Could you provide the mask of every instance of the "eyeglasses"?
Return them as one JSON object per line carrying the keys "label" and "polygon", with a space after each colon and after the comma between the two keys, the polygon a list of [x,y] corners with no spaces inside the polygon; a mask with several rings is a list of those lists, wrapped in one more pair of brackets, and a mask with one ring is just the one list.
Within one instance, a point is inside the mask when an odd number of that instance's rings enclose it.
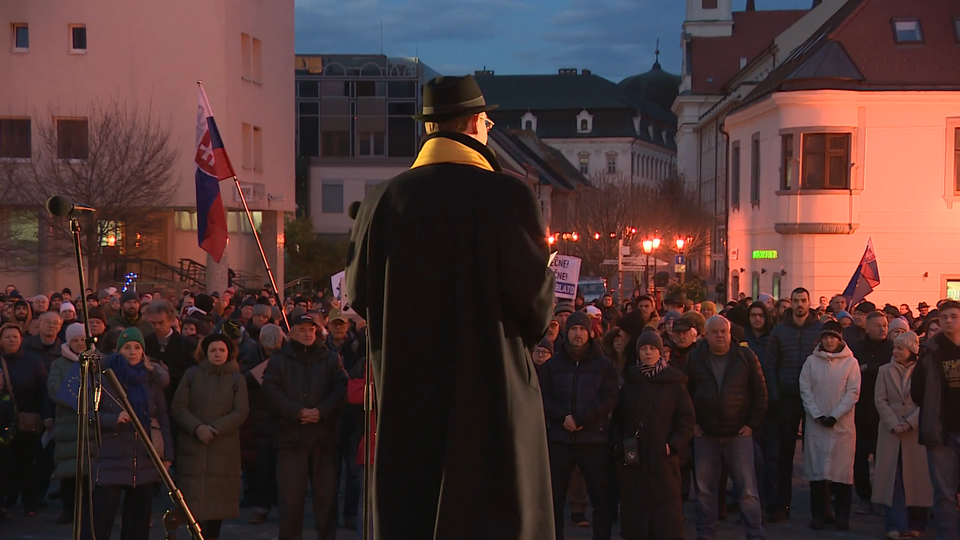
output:
{"label": "eyeglasses", "polygon": [[545,350],[539,350],[535,353],[539,356],[551,356],[551,354],[549,351]]}
{"label": "eyeglasses", "polygon": [[489,132],[494,127],[495,123],[491,120],[488,118],[484,118],[483,120],[486,128]]}

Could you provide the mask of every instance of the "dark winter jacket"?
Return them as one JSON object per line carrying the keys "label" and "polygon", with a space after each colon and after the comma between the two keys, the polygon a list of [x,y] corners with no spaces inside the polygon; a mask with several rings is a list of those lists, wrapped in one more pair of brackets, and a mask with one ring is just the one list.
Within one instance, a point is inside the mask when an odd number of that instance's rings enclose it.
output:
{"label": "dark winter jacket", "polygon": [[[45,405],[50,401],[47,397],[47,384],[48,372],[43,363],[38,357],[26,355],[22,349],[15,354],[2,354],[8,368],[7,375],[12,386],[12,393],[18,412],[35,413],[41,413],[50,408]],[[11,392],[5,381],[4,388],[7,392]],[[52,418],[51,415],[44,418]]]}
{"label": "dark winter jacket", "polygon": [[757,357],[762,367],[766,366],[766,357],[767,347],[771,331],[769,329],[760,336],[756,335],[752,328],[745,329],[745,341],[749,348]]}
{"label": "dark winter jacket", "polygon": [[245,379],[246,383],[250,414],[246,423],[252,430],[253,437],[257,443],[270,443],[274,432],[273,419],[273,414],[264,399],[261,385],[250,371],[269,359],[262,346],[258,345],[240,359],[240,369]]}
{"label": "dark winter jacket", "polygon": [[174,330],[165,346],[161,347],[157,336],[152,333],[145,336],[145,353],[150,360],[158,361],[165,365],[169,372],[170,378],[170,384],[165,388],[164,393],[169,407],[172,403],[174,395],[186,370],[197,364],[194,356],[199,342],[193,336],[183,336],[178,332]]}
{"label": "dark winter jacket", "polygon": [[[674,368],[668,367],[652,377],[644,376],[634,363],[626,368],[626,381],[620,390],[618,402],[611,425],[611,440],[613,444],[620,495],[621,537],[628,540],[680,539],[684,537],[682,512],[680,463],[692,438],[696,421],[692,402],[686,388],[687,377]],[[623,454],[623,440],[636,436],[639,462],[636,466],[625,466]],[[665,451],[669,443],[670,455]]]}
{"label": "dark winter jacket", "polygon": [[865,329],[853,324],[843,330],[843,340],[851,350],[859,343],[866,339],[867,335]]}
{"label": "dark winter jacket", "polygon": [[862,341],[851,347],[851,351],[858,362],[861,366],[867,365],[866,369],[861,369],[861,386],[860,395],[865,397],[857,403],[855,411],[855,421],[860,428],[869,428],[869,426],[877,426],[879,422],[879,415],[875,400],[868,397],[874,395],[880,367],[892,361],[893,343],[887,339],[880,341],[873,340],[868,337]]}
{"label": "dark winter jacket", "polygon": [[[310,447],[322,444],[335,444],[339,439],[339,416],[346,398],[347,376],[336,353],[328,350],[323,343],[316,343],[308,348],[294,341],[290,341],[272,355],[264,373],[262,389],[266,404],[274,412],[274,445],[279,448],[290,447]],[[301,424],[299,417],[301,409],[318,408],[321,417],[318,423]]]}
{"label": "dark winter jacket", "polygon": [[675,343],[672,340],[668,341],[665,340],[664,344],[670,347],[670,355],[669,364],[682,373],[686,374],[689,354],[698,346],[696,341],[688,347],[685,348],[681,348]]}
{"label": "dark winter jacket", "polygon": [[[328,335],[326,342],[327,349],[338,353],[343,367],[349,378],[363,378],[363,371],[356,373],[355,369],[359,362],[359,358],[357,354],[358,343],[348,335],[347,339],[338,347],[334,345],[332,337]],[[343,409],[340,416],[340,430],[341,436],[347,436],[355,434],[363,430],[363,404],[356,404],[344,403]]]}
{"label": "dark winter jacket", "polygon": [[[136,486],[160,481],[160,476],[131,420],[118,425],[117,420],[123,409],[118,398],[114,395],[109,385],[104,383],[100,405],[100,421],[102,437],[102,444],[93,463],[93,480],[97,485],[112,486]],[[157,419],[163,443],[163,460],[173,462],[175,455],[167,406],[161,386],[154,381],[153,374],[148,384],[150,407],[149,413],[151,420]],[[151,426],[143,426],[149,430]]]}
{"label": "dark winter jacket", "polygon": [[957,360],[944,353],[944,349],[949,349],[949,338],[941,333],[931,339],[926,340],[921,347],[919,358],[911,380],[911,398],[920,407],[919,430],[919,444],[927,446],[940,446],[946,443],[948,434],[944,425],[944,416],[960,414],[959,411],[945,409],[944,402],[948,388],[942,365],[944,361]]}
{"label": "dark winter jacket", "polygon": [[140,330],[145,339],[154,333],[152,325],[143,316],[138,314],[137,318],[131,321],[124,316],[122,309],[116,312],[113,317],[110,318],[107,324],[107,330],[118,327],[124,329],[132,327],[136,327]]}
{"label": "dark winter jacket", "polygon": [[36,357],[43,363],[46,370],[49,371],[54,361],[61,356],[61,347],[64,341],[57,336],[52,345],[47,345],[43,343],[40,334],[24,338],[22,348],[25,354]]}
{"label": "dark winter jacket", "polygon": [[689,391],[694,404],[697,423],[706,435],[721,437],[736,436],[744,424],[754,431],[760,430],[765,419],[768,397],[762,369],[756,357],[749,348],[732,344],[727,355],[728,360],[722,384],[718,383],[711,364],[709,344],[704,340],[688,355],[687,370]]}
{"label": "dark winter jacket", "polygon": [[799,376],[804,363],[820,341],[820,335],[823,325],[819,320],[814,311],[810,311],[802,325],[798,326],[795,322],[793,316],[788,313],[784,321],[772,330],[768,339],[765,363],[763,370],[766,381],[771,403],[776,403],[783,392],[799,399]]}
{"label": "dark winter jacket", "polygon": [[[616,405],[619,385],[615,366],[612,361],[605,357],[599,344],[591,338],[583,358],[579,361],[574,357],[568,344],[544,364],[545,370],[542,390],[548,430],[548,438],[551,443],[586,444],[606,444],[609,439],[609,418]],[[562,425],[567,415],[572,415],[575,422],[582,430],[570,432]]]}

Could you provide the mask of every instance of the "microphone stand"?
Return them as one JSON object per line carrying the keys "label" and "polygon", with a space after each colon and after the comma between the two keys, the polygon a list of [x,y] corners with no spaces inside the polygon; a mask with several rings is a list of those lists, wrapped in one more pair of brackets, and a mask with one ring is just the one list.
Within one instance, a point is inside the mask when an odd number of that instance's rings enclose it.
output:
{"label": "microphone stand", "polygon": [[111,369],[106,369],[103,373],[110,387],[129,417],[132,423],[149,454],[152,462],[160,474],[161,479],[167,487],[169,497],[173,502],[180,517],[185,519],[189,530],[194,540],[203,540],[201,528],[189,508],[181,492],[176,486],[163,463],[161,458],[153,444],[151,437],[144,427],[130,403],[126,392],[114,373]]}
{"label": "microphone stand", "polygon": [[363,478],[364,488],[363,507],[362,540],[371,540],[373,531],[371,523],[372,517],[371,483],[372,477],[371,469],[372,465],[371,460],[373,447],[372,434],[374,430],[371,415],[373,409],[372,404],[372,374],[371,355],[369,332],[369,324],[364,334],[366,343],[364,372],[365,372],[364,407],[364,446],[363,450],[364,468]]}
{"label": "microphone stand", "polygon": [[[78,398],[77,447],[75,487],[73,512],[74,517],[72,535],[73,540],[80,540],[83,506],[83,493],[86,486],[89,503],[91,528],[93,521],[92,498],[93,487],[92,480],[89,476],[90,452],[90,429],[92,424],[97,449],[103,444],[98,414],[101,391],[99,380],[92,381],[91,366],[94,373],[99,373],[99,358],[94,351],[94,340],[90,333],[88,306],[84,292],[86,288],[81,247],[81,231],[79,220],[74,216],[70,220],[70,229],[72,234],[78,271],[82,318],[84,325],[86,350],[79,355],[80,375]],[[90,414],[90,383],[94,385],[94,412]]]}

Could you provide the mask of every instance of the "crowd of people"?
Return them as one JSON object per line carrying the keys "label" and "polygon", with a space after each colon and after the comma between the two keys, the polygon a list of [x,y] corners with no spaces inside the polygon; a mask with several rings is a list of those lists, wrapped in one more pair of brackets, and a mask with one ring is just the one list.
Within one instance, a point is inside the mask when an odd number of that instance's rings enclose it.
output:
{"label": "crowd of people", "polygon": [[[154,294],[125,290],[85,291],[92,347],[71,290],[25,298],[11,285],[2,296],[0,403],[0,531],[16,510],[29,519],[57,498],[63,506],[56,523],[65,525],[81,519],[82,537],[109,540],[119,513],[124,540],[146,540],[154,523],[154,499],[161,495],[160,474],[133,425],[132,414],[142,424],[208,540],[221,537],[222,520],[238,518],[240,507],[252,507],[251,526],[267,522],[272,508],[279,508],[280,539],[301,539],[309,480],[318,538],[332,540],[339,525],[357,531],[361,494],[365,339],[363,321],[332,301],[300,295],[279,302],[269,290],[239,295],[232,289],[209,295],[188,291]],[[130,413],[106,382],[98,406],[101,446],[91,432],[89,457],[83,456],[84,481],[92,480],[92,501],[85,489],[82,516],[74,516],[80,357],[91,351],[98,368],[113,370],[133,405]],[[175,510],[164,515],[161,523],[170,532],[186,518]],[[91,378],[91,401],[97,378]]]}
{"label": "crowd of people", "polygon": [[[908,305],[879,307],[866,300],[848,308],[845,296],[821,297],[817,306],[806,289],[798,288],[782,300],[762,293],[757,300],[743,296],[724,305],[671,298],[661,303],[639,291],[619,307],[609,294],[589,306],[582,298],[557,304],[554,319],[533,357],[542,392],[548,438],[557,540],[562,539],[568,498],[572,524],[592,528],[594,540],[610,539],[612,523],[619,519],[621,536],[627,540],[684,539],[683,503],[694,499],[697,539],[710,540],[729,510],[738,512],[747,539],[767,538],[766,525],[791,520],[794,461],[798,440],[802,441],[804,481],[809,482],[811,530],[850,530],[850,515],[883,513],[886,538],[901,539],[925,536],[931,511],[937,540],[956,540],[960,441],[960,301],[942,300],[935,310],[920,302],[916,316]],[[587,500],[593,508],[592,521],[585,516]],[[870,455],[876,469],[871,481]]]}
{"label": "crowd of people", "polygon": [[[841,295],[812,304],[809,291],[799,288],[788,298],[742,298],[724,305],[636,295],[618,307],[610,294],[591,305],[581,299],[556,304],[554,317],[531,359],[542,391],[557,539],[562,539],[568,500],[572,525],[592,527],[595,540],[608,540],[618,519],[623,539],[684,539],[683,503],[695,503],[697,538],[711,539],[729,510],[738,512],[748,539],[767,538],[766,525],[791,519],[794,456],[802,438],[804,478],[810,485],[810,528],[848,530],[851,513],[883,513],[887,538],[924,536],[932,509],[936,539],[957,539],[957,487],[960,459],[960,303],[945,299],[934,310],[922,302],[915,316],[908,305],[878,307],[866,300],[849,308]],[[362,520],[364,322],[333,301],[305,295],[279,300],[266,289],[258,294],[142,293],[112,289],[84,292],[97,362],[114,371],[207,538],[220,538],[222,521],[237,518],[241,507],[252,507],[251,525],[264,524],[277,506],[281,540],[302,538],[308,481],[319,539],[334,539],[338,525],[355,531]],[[29,518],[57,498],[63,506],[57,523],[73,523],[80,356],[91,348],[71,290],[25,298],[11,285],[3,294],[0,333],[0,520],[16,509]],[[123,539],[146,539],[154,522],[153,501],[161,493],[160,477],[119,398],[105,385],[98,405],[102,444],[93,446],[84,471],[94,486],[81,518],[84,537],[108,540],[119,513]],[[174,511],[161,521],[170,530],[184,519]]]}

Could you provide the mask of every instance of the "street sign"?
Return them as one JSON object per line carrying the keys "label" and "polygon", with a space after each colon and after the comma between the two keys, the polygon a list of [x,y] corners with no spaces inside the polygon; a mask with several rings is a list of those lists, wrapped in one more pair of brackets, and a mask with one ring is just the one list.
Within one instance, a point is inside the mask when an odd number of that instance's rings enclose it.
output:
{"label": "street sign", "polygon": [[639,256],[637,257],[623,257],[622,262],[624,266],[630,265],[632,266],[641,265],[644,258]]}
{"label": "street sign", "polygon": [[629,245],[622,245],[621,248],[621,254],[625,256],[629,256],[631,252],[631,249]]}
{"label": "street sign", "polygon": [[624,264],[621,271],[640,272],[646,272],[646,265],[628,265]]}
{"label": "street sign", "polygon": [[602,262],[603,265],[608,265],[617,266],[620,262],[616,259],[607,259]]}
{"label": "street sign", "polygon": [[675,273],[684,273],[686,270],[686,265],[684,264],[676,264],[675,267]]}
{"label": "street sign", "polygon": [[685,256],[681,254],[679,254],[675,256],[675,264],[678,265],[684,265],[685,263]]}

